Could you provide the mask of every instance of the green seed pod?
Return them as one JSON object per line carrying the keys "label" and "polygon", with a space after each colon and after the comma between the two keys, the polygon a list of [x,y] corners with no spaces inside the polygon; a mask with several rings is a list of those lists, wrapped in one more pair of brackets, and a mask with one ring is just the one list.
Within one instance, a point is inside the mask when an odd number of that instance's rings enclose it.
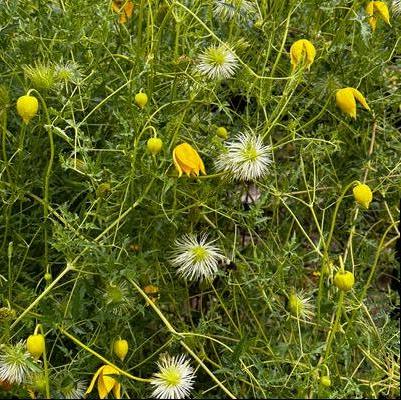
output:
{"label": "green seed pod", "polygon": [[229,134],[228,133],[227,129],[223,127],[218,127],[216,131],[216,135],[221,138],[225,140],[228,139]]}
{"label": "green seed pod", "polygon": [[102,182],[97,188],[96,192],[96,196],[99,198],[103,198],[110,192],[110,188],[111,188],[109,183],[107,182]]}

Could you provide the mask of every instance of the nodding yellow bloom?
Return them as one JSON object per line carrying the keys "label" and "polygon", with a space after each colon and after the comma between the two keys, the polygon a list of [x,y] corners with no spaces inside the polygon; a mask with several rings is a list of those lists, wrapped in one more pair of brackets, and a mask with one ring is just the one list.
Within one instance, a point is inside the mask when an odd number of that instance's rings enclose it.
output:
{"label": "nodding yellow bloom", "polygon": [[142,109],[143,108],[144,108],[148,101],[148,97],[146,93],[142,92],[140,92],[136,94],[134,100],[136,105]]}
{"label": "nodding yellow bloom", "polygon": [[157,155],[161,150],[162,149],[163,143],[161,139],[156,137],[151,137],[153,138],[148,139],[147,144],[147,148],[152,155]]}
{"label": "nodding yellow bloom", "polygon": [[372,191],[368,185],[359,183],[359,184],[354,187],[353,190],[353,194],[356,202],[361,205],[365,208],[368,209],[373,197]]}
{"label": "nodding yellow bloom", "polygon": [[112,10],[118,14],[119,14],[119,23],[121,24],[125,24],[132,15],[134,6],[132,2],[133,1],[127,0],[128,1],[120,0],[113,0],[112,3]]}
{"label": "nodding yellow bloom", "polygon": [[315,58],[316,52],[314,45],[308,40],[304,39],[301,39],[292,44],[290,51],[291,63],[293,67],[293,70],[304,60],[306,67],[309,69]]}
{"label": "nodding yellow bloom", "polygon": [[149,284],[143,288],[144,292],[148,295],[149,299],[154,303],[158,300],[159,296],[159,288],[156,286]]}
{"label": "nodding yellow bloom", "polygon": [[115,398],[120,399],[121,397],[121,384],[114,379],[111,375],[119,375],[119,372],[113,367],[109,365],[104,365],[99,368],[93,377],[91,382],[85,394],[86,395],[90,393],[93,389],[97,379],[97,387],[100,400],[107,397],[108,393],[112,390]]}
{"label": "nodding yellow bloom", "polygon": [[365,10],[370,17],[369,16],[368,22],[370,25],[372,29],[372,31],[375,31],[377,23],[377,16],[380,16],[387,24],[391,25],[390,22],[389,10],[385,2],[379,1],[370,1],[367,5]]}
{"label": "nodding yellow bloom", "polygon": [[200,170],[205,176],[206,174],[204,165],[202,160],[196,150],[192,146],[187,143],[182,143],[174,148],[173,153],[173,160],[180,178],[183,172],[189,176],[191,175],[198,176]]}
{"label": "nodding yellow bloom", "polygon": [[35,359],[39,359],[44,352],[45,348],[45,339],[43,335],[41,334],[32,334],[34,335],[30,335],[27,339],[26,344],[27,349]]}
{"label": "nodding yellow bloom", "polygon": [[333,281],[336,287],[341,290],[345,292],[350,291],[353,287],[355,283],[355,278],[352,272],[348,271],[338,271],[335,275]]}
{"label": "nodding yellow bloom", "polygon": [[366,110],[370,110],[370,108],[361,92],[354,88],[350,87],[348,87],[341,89],[337,90],[336,95],[336,103],[339,108],[345,113],[349,114],[352,118],[356,119],[356,99]]}
{"label": "nodding yellow bloom", "polygon": [[129,349],[129,345],[126,339],[118,339],[114,341],[113,346],[113,350],[114,352],[121,361],[124,361]]}
{"label": "nodding yellow bloom", "polygon": [[22,119],[25,124],[28,124],[31,119],[37,114],[38,108],[38,101],[35,96],[25,95],[20,97],[19,97],[16,104],[17,112]]}

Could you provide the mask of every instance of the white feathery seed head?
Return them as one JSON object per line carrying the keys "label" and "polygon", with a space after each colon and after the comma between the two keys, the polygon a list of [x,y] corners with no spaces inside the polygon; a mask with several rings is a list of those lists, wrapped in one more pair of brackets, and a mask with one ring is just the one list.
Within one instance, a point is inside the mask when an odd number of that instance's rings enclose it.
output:
{"label": "white feathery seed head", "polygon": [[271,158],[271,146],[264,145],[261,137],[251,132],[246,133],[241,133],[230,142],[226,143],[226,151],[219,156],[216,162],[216,168],[221,171],[225,171],[230,173],[233,179],[237,180],[248,181],[256,180],[265,177],[269,170],[269,167],[272,161]]}
{"label": "white feathery seed head", "polygon": [[203,53],[198,56],[198,63],[195,67],[197,71],[211,79],[217,79],[215,80],[226,79],[232,77],[235,73],[235,71],[238,67],[238,63],[233,52],[229,49],[227,45],[222,45],[218,46],[211,46],[205,49]]}
{"label": "white feathery seed head", "polygon": [[35,363],[30,354],[25,348],[25,344],[21,341],[14,345],[3,345],[0,349],[0,380],[18,384],[25,383],[33,372],[37,372],[41,370]]}
{"label": "white feathery seed head", "polygon": [[186,280],[191,281],[202,281],[204,280],[211,281],[217,273],[219,261],[225,258],[218,247],[213,245],[214,241],[207,241],[208,237],[205,233],[199,237],[192,234],[188,234],[183,236],[175,241],[175,247],[171,261],[172,265],[177,268],[177,273]]}
{"label": "white feathery seed head", "polygon": [[188,397],[193,386],[195,377],[194,371],[185,355],[175,356],[172,357],[167,354],[163,354],[157,364],[159,372],[155,373],[150,383],[154,386],[154,390],[151,396],[158,399],[182,399]]}
{"label": "white feathery seed head", "polygon": [[85,381],[79,380],[75,382],[72,382],[61,389],[61,397],[67,399],[82,399],[84,398],[87,387],[87,382]]}
{"label": "white feathery seed head", "polygon": [[213,7],[213,13],[216,18],[220,18],[227,21],[231,20],[236,17],[246,19],[252,19],[257,11],[255,4],[251,1],[245,0],[215,0]]}
{"label": "white feathery seed head", "polygon": [[392,7],[393,15],[396,16],[400,16],[401,14],[401,0],[393,0],[392,3]]}

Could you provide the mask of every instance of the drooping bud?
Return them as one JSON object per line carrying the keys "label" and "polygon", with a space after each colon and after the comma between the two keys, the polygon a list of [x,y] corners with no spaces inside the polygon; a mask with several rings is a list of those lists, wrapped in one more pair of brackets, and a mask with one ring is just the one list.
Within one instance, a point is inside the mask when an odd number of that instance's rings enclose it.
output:
{"label": "drooping bud", "polygon": [[32,334],[34,335],[30,335],[27,339],[26,344],[27,349],[32,356],[37,359],[40,358],[43,353],[45,349],[45,339],[43,335],[41,334]]}
{"label": "drooping bud", "polygon": [[161,139],[156,137],[151,137],[147,142],[147,148],[152,155],[156,155],[161,151],[163,144],[162,140]]}
{"label": "drooping bud", "polygon": [[128,352],[129,346],[127,340],[122,339],[118,339],[114,341],[113,346],[113,350],[116,356],[122,361],[124,360]]}

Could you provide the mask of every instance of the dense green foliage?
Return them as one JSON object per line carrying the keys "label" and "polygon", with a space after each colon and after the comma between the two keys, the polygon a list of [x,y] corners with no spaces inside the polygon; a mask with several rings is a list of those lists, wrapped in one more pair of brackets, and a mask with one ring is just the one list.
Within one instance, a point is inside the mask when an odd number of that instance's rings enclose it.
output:
{"label": "dense green foliage", "polygon": [[[62,394],[72,382],[89,381],[103,363],[89,348],[136,377],[150,378],[160,354],[187,354],[197,371],[192,395],[196,398],[227,398],[227,391],[238,397],[296,398],[399,397],[399,326],[392,310],[399,306],[394,248],[397,235],[401,181],[400,109],[401,105],[401,19],[390,12],[391,27],[379,18],[375,33],[371,31],[364,8],[367,2],[358,0],[257,0],[252,14],[240,13],[238,0],[234,17],[227,20],[213,12],[213,1],[136,0],[132,16],[123,25],[107,0],[5,0],[0,3],[0,110],[1,136],[0,177],[0,292],[1,344],[14,344],[32,334],[37,324],[41,324],[46,338],[47,359],[46,374],[51,395]],[[273,148],[269,174],[253,183],[230,180],[215,169],[214,162],[224,150],[226,141],[215,134],[219,125],[227,128],[231,140],[239,132],[254,130]],[[222,262],[213,283],[189,283],[178,276],[170,261],[175,240],[187,232],[199,235],[205,231],[231,262]],[[194,69],[204,48],[224,43],[237,55],[237,71],[231,79],[209,79]],[[189,142],[204,160],[207,176],[178,178],[171,155],[175,145]],[[357,87],[371,107],[371,113],[359,105],[355,121],[336,107],[335,90],[345,87]],[[290,69],[290,45],[302,38],[312,41],[317,53],[311,68]],[[16,112],[16,100],[29,91],[40,100],[38,114],[25,125]],[[147,397],[153,392],[149,384],[120,376],[123,397]],[[311,319],[292,313],[287,300],[292,292],[303,293],[314,310]],[[343,294],[333,284],[333,277],[343,260],[345,269],[355,273],[355,287]],[[366,211],[352,197],[352,181],[366,182],[373,191],[373,201]],[[47,397],[43,386],[31,381],[0,392],[0,396],[26,397],[28,388],[39,398]],[[122,363],[112,352],[112,343],[119,335],[129,342],[129,353]],[[162,152],[152,157],[145,144],[156,132],[163,142]],[[139,289],[151,284],[159,288],[159,297],[151,307]],[[142,90],[150,98],[144,109],[135,105],[134,96]],[[331,387],[324,387],[318,379],[330,373]],[[247,192],[256,198],[244,202]]]}

